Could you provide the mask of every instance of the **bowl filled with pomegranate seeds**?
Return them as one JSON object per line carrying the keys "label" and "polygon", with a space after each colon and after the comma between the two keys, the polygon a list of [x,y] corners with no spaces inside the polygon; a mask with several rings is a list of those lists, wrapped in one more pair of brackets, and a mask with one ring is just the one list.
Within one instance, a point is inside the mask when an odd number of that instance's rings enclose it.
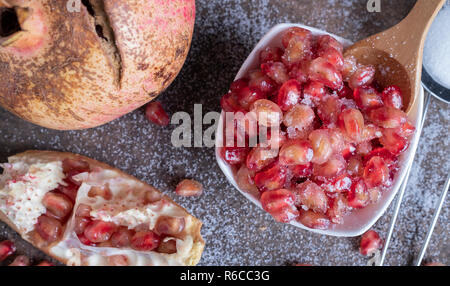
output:
{"label": "bowl filled with pomegranate seeds", "polygon": [[351,45],[349,41],[313,28],[296,24],[280,24],[271,29],[258,44],[244,63],[226,95],[221,98],[222,114],[216,136],[216,156],[220,167],[231,183],[247,198],[270,214],[275,221],[286,223],[318,233],[336,236],[359,236],[368,230],[386,210],[398,191],[417,148],[423,105],[423,94],[409,106],[403,106],[402,91],[396,86],[379,86],[376,81],[377,74],[385,72],[378,67],[360,65],[354,58],[344,58],[343,53],[345,48]]}

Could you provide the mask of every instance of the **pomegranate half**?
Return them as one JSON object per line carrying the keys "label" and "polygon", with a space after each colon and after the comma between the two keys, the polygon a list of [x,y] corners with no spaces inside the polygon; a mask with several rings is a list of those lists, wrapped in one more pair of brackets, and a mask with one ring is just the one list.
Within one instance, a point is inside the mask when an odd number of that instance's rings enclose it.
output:
{"label": "pomegranate half", "polygon": [[151,0],[143,1],[121,0],[4,0],[0,2],[0,103],[3,107],[26,120],[45,127],[62,130],[82,129],[99,126],[136,109],[158,96],[176,77],[185,61],[191,43],[195,20],[195,0]]}

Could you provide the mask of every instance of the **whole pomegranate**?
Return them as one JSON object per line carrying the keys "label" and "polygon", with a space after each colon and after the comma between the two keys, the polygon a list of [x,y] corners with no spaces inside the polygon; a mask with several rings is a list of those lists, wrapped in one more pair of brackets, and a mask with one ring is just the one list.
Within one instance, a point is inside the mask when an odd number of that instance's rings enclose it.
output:
{"label": "whole pomegranate", "polygon": [[45,127],[62,130],[90,128],[101,125],[132,111],[153,99],[171,83],[179,72],[186,58],[191,42],[195,18],[195,0],[9,0],[1,0],[0,5],[0,103],[3,107],[26,120]]}

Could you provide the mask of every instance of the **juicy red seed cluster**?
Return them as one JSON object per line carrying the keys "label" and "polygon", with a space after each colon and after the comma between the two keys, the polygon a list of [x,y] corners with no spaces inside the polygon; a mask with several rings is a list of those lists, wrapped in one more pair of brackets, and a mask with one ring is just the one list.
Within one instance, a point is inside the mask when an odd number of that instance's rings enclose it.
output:
{"label": "juicy red seed cluster", "polygon": [[[282,47],[268,47],[261,51],[260,58],[261,68],[249,72],[247,76],[234,82],[229,91],[221,100],[222,108],[225,112],[251,114],[257,123],[256,130],[249,130],[246,125],[244,133],[238,124],[225,124],[224,133],[234,127],[234,142],[244,142],[245,146],[222,147],[220,151],[221,157],[239,173],[236,177],[238,185],[259,198],[264,209],[280,222],[290,222],[296,220],[311,228],[327,229],[334,224],[343,224],[344,217],[354,209],[363,208],[379,199],[382,193],[390,188],[397,166],[398,156],[409,147],[409,137],[416,131],[403,111],[402,92],[397,86],[389,86],[381,91],[375,81],[376,67],[358,64],[354,57],[344,57],[342,44],[328,35],[314,36],[310,31],[300,28],[289,28],[282,37]],[[249,146],[251,136],[258,134],[262,127],[267,129],[267,141],[263,142],[258,137],[257,146]],[[276,147],[261,146],[262,144],[277,142]],[[263,113],[272,115],[260,118]]]}

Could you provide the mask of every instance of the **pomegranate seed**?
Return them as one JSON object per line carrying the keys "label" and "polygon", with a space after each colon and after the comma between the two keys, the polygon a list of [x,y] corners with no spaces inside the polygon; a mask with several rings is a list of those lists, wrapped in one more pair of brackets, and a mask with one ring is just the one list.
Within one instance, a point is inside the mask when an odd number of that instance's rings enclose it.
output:
{"label": "pomegranate seed", "polygon": [[325,230],[323,229],[328,229],[330,225],[330,221],[328,217],[326,215],[317,213],[314,212],[309,210],[310,211],[301,211],[299,216],[297,220],[305,226],[309,228],[316,229]]}
{"label": "pomegranate seed", "polygon": [[203,187],[202,184],[194,180],[191,180],[185,179],[178,184],[175,191],[177,195],[185,197],[197,196],[201,195],[203,191]]}
{"label": "pomegranate seed", "polygon": [[395,129],[384,129],[383,132],[383,136],[379,139],[381,144],[389,151],[396,156],[406,150],[409,146],[409,144],[408,140],[398,134]]}
{"label": "pomegranate seed", "polygon": [[157,101],[155,101],[148,104],[147,105],[145,109],[145,115],[148,120],[155,124],[162,126],[168,126],[170,121],[170,120],[168,115],[163,108],[161,103]]}
{"label": "pomegranate seed", "polygon": [[77,236],[80,242],[85,245],[90,246],[95,246],[93,247],[97,246],[97,244],[93,242],[86,238],[86,237],[83,232],[82,234],[78,234]]}
{"label": "pomegranate seed", "polygon": [[275,48],[272,47],[268,47],[266,48],[260,52],[260,62],[263,63],[276,62],[280,62],[283,54],[283,50],[282,49],[277,47]]}
{"label": "pomegranate seed", "polygon": [[363,208],[367,206],[369,204],[370,200],[370,196],[367,190],[366,184],[365,184],[364,180],[360,179],[353,183],[350,191],[348,194],[348,205],[354,208]]}
{"label": "pomegranate seed", "polygon": [[350,177],[347,173],[343,173],[342,175],[337,176],[337,177],[330,180],[326,183],[321,185],[322,188],[329,193],[339,193],[346,192],[350,190],[352,184],[352,180]]}
{"label": "pomegranate seed", "polygon": [[274,91],[275,87],[275,83],[267,76],[261,71],[263,70],[256,70],[249,73],[249,81],[248,86],[253,88],[257,88],[258,89],[265,94],[270,94]]}
{"label": "pomegranate seed", "polygon": [[55,266],[53,264],[47,261],[43,261],[39,263],[35,266]]}
{"label": "pomegranate seed", "polygon": [[403,123],[400,128],[397,129],[398,134],[403,137],[408,137],[414,134],[415,132],[415,128],[411,123],[407,121],[408,122]]}
{"label": "pomegranate seed", "polygon": [[370,85],[374,80],[376,71],[374,67],[372,66],[363,66],[363,67],[356,68],[358,69],[350,76],[348,83],[350,87],[354,90],[359,87],[364,86]]}
{"label": "pomegranate seed", "polygon": [[319,54],[318,52],[319,57],[326,59],[332,66],[336,68],[336,70],[341,71],[344,67],[344,59],[342,53],[335,49],[335,48],[330,47],[326,49],[319,50]]}
{"label": "pomegranate seed", "polygon": [[265,97],[263,94],[259,89],[247,87],[244,87],[239,93],[238,97],[239,103],[244,109],[248,110],[252,104],[256,101],[261,99],[265,99]]}
{"label": "pomegranate seed", "polygon": [[278,95],[277,102],[282,111],[287,111],[289,110],[300,102],[302,94],[302,91],[300,83],[297,80],[294,79],[287,81],[283,84],[278,93]]}
{"label": "pomegranate seed", "polygon": [[362,235],[359,250],[362,255],[366,256],[370,256],[383,247],[383,242],[378,233],[373,230],[369,230],[369,231]]}
{"label": "pomegranate seed", "polygon": [[259,192],[254,182],[253,178],[255,174],[254,172],[249,170],[246,166],[242,165],[236,175],[236,181],[240,189],[256,197],[259,197]]}
{"label": "pomegranate seed", "polygon": [[238,94],[242,89],[248,86],[248,81],[245,79],[240,79],[233,82],[230,87],[230,92]]}
{"label": "pomegranate seed", "polygon": [[309,164],[303,165],[296,165],[290,166],[288,167],[290,172],[293,177],[293,178],[297,178],[301,179],[302,178],[306,178],[312,175],[312,165],[310,162]]}
{"label": "pomegranate seed", "polygon": [[303,165],[307,164],[312,161],[313,155],[313,150],[311,145],[309,141],[303,140],[290,140],[283,145],[280,151],[279,155],[279,159],[281,164],[286,166],[297,165]]}
{"label": "pomegranate seed", "polygon": [[24,255],[19,255],[21,256],[17,256],[11,264],[8,265],[10,266],[30,266],[30,261],[28,257]]}
{"label": "pomegranate seed", "polygon": [[16,250],[16,248],[13,242],[9,241],[4,241],[0,242],[0,262],[4,261],[6,258],[13,254]]}
{"label": "pomegranate seed", "polygon": [[307,39],[312,37],[312,33],[309,30],[298,27],[291,27],[293,28],[289,28],[284,34],[282,38],[282,43],[285,48],[287,48],[292,39],[297,37],[299,39]]}
{"label": "pomegranate seed", "polygon": [[35,226],[35,228],[37,232],[47,243],[51,243],[57,240],[61,237],[62,233],[62,225],[60,221],[54,218],[46,216],[47,215],[41,215],[38,219],[37,223]]}
{"label": "pomegranate seed", "polygon": [[351,76],[355,73],[358,67],[357,61],[356,60],[353,56],[348,56],[350,57],[344,57],[344,64],[343,68],[342,73],[344,80],[348,82],[349,81]]}
{"label": "pomegranate seed", "polygon": [[279,126],[283,115],[282,111],[278,105],[271,101],[266,99],[261,99],[254,102],[250,110],[255,118],[261,126],[270,127]]}
{"label": "pomegranate seed", "polygon": [[180,234],[185,228],[185,219],[183,218],[179,218],[166,216],[162,216],[158,218],[158,219],[155,226],[155,229],[158,234],[163,235],[175,236]]}
{"label": "pomegranate seed", "polygon": [[141,231],[137,233],[132,237],[131,241],[131,245],[133,249],[141,251],[151,251],[155,249],[159,246],[161,240],[159,236],[155,233],[151,231]]}
{"label": "pomegranate seed", "polygon": [[79,217],[90,217],[90,212],[91,214],[92,209],[91,207],[85,204],[79,204],[75,213],[76,216]]}
{"label": "pomegranate seed", "polygon": [[384,89],[384,90],[382,94],[382,99],[384,103],[384,105],[390,107],[398,109],[402,109],[403,105],[403,102],[402,93],[399,87],[397,86],[389,86]]}
{"label": "pomegranate seed", "polygon": [[92,223],[87,226],[84,232],[84,236],[90,241],[94,243],[99,243],[108,241],[111,237],[113,233],[117,230],[117,226],[114,223],[110,222],[106,222],[99,220],[93,220]]}
{"label": "pomegranate seed", "polygon": [[299,213],[297,209],[294,204],[294,194],[288,190],[284,189],[277,190],[269,191],[263,193],[261,197],[261,203],[264,210],[271,214],[274,219],[279,222],[287,223],[291,221],[296,219]]}
{"label": "pomegranate seed", "polygon": [[163,197],[163,195],[156,190],[152,188],[149,189],[144,192],[145,193],[140,192],[140,195],[144,194],[143,195],[144,204],[146,205],[161,201],[161,200]]}
{"label": "pomegranate seed", "polygon": [[362,160],[360,156],[352,156],[349,160],[348,162],[347,171],[351,176],[357,177],[361,177],[363,174],[364,168]]}
{"label": "pomegranate seed", "polygon": [[316,178],[320,180],[323,180],[328,178],[332,178],[338,176],[342,171],[346,169],[346,162],[344,158],[340,155],[333,155],[326,163],[319,165],[317,164],[313,164],[313,173]]}
{"label": "pomegranate seed", "polygon": [[329,208],[328,209],[326,214],[330,219],[332,223],[338,224],[342,224],[345,216],[350,212],[351,208],[348,203],[347,198],[342,194],[338,194],[335,198],[331,199],[331,203]]}
{"label": "pomegranate seed", "polygon": [[314,122],[315,116],[314,112],[312,108],[306,105],[298,104],[300,105],[297,105],[292,108],[284,115],[283,122],[287,127],[291,127],[296,129],[301,130],[309,126]]}
{"label": "pomegranate seed", "polygon": [[238,112],[244,109],[239,105],[238,98],[237,94],[235,93],[230,92],[222,97],[221,100],[221,105],[222,109],[226,112]]}
{"label": "pomegranate seed", "polygon": [[377,148],[373,150],[372,150],[368,155],[364,156],[364,161],[366,165],[372,158],[377,156],[382,158],[384,162],[388,167],[389,168],[393,167],[396,163],[396,157],[385,148]]}
{"label": "pomegranate seed", "polygon": [[86,228],[92,221],[90,218],[86,217],[75,217],[74,222],[74,232],[77,234],[83,234]]}
{"label": "pomegranate seed", "polygon": [[261,68],[264,73],[276,83],[280,85],[284,83],[289,80],[289,76],[288,71],[284,64],[280,62],[269,62],[271,63],[266,63],[262,64]]}
{"label": "pomegranate seed", "polygon": [[364,127],[364,119],[362,114],[359,110],[355,109],[345,109],[339,116],[339,125],[342,132],[349,137],[354,140],[359,140],[362,135]]}
{"label": "pomegranate seed", "polygon": [[311,61],[309,66],[308,73],[311,80],[317,81],[322,83],[326,86],[332,88],[330,89],[338,90],[343,87],[343,82],[341,74],[337,70],[337,69],[324,58],[316,58],[315,60]]}
{"label": "pomegranate seed", "polygon": [[246,164],[249,170],[258,172],[275,161],[278,155],[279,150],[275,149],[273,149],[270,147],[256,147],[252,149],[247,157]]}
{"label": "pomegranate seed", "polygon": [[327,91],[325,87],[322,83],[315,81],[309,81],[304,88],[304,91],[303,91],[305,99],[309,98],[310,99],[314,101],[317,101],[322,99],[327,93]]}
{"label": "pomegranate seed", "polygon": [[376,156],[371,158],[368,162],[365,167],[363,176],[365,182],[369,188],[375,187],[387,184],[389,179],[389,171],[388,167],[384,161],[381,157]]}
{"label": "pomegranate seed", "polygon": [[120,227],[111,237],[111,243],[113,247],[119,247],[117,248],[126,247],[130,245],[130,243],[131,239],[133,235],[133,232],[126,227]]}
{"label": "pomegranate seed", "polygon": [[329,35],[321,35],[317,37],[316,42],[318,47],[318,51],[325,51],[331,48],[332,48],[336,50],[341,54],[342,54],[344,49],[342,44],[334,38]]}
{"label": "pomegranate seed", "polygon": [[286,48],[283,56],[283,60],[287,65],[291,65],[299,62],[304,59],[310,58],[312,55],[311,48],[312,50],[312,35],[310,31],[300,28],[292,28],[287,31],[283,37],[282,42],[284,47]]}
{"label": "pomegranate seed", "polygon": [[73,207],[72,201],[66,196],[64,194],[49,192],[43,197],[42,203],[51,214],[51,215],[60,220],[62,220],[68,216],[72,211]]}
{"label": "pomegranate seed", "polygon": [[376,89],[372,87],[359,87],[354,90],[354,97],[358,105],[361,109],[366,111],[375,108],[381,107],[383,106],[383,102],[380,95]]}
{"label": "pomegranate seed", "polygon": [[283,166],[278,163],[280,162],[275,162],[270,166],[266,169],[256,174],[254,180],[256,185],[261,192],[269,191],[279,189],[283,187],[286,181],[287,169]]}
{"label": "pomegranate seed", "polygon": [[407,122],[407,115],[401,110],[390,107],[385,106],[385,107],[378,108],[370,111],[368,115],[370,120],[377,125],[384,128],[399,128],[403,124]]}
{"label": "pomegranate seed", "polygon": [[344,137],[342,133],[339,129],[331,128],[333,129],[328,129],[329,137],[331,145],[335,153],[340,153],[347,148],[346,143],[344,139]]}
{"label": "pomegranate seed", "polygon": [[239,147],[223,147],[221,150],[221,155],[222,157],[228,164],[233,165],[238,165],[244,163],[246,159],[249,152],[249,148]]}
{"label": "pomegranate seed", "polygon": [[319,105],[318,104],[317,111],[318,115],[324,124],[330,124],[337,123],[338,117],[341,111],[341,103],[340,103],[338,98],[330,96],[326,96],[326,98],[325,96]]}
{"label": "pomegranate seed", "polygon": [[297,80],[300,84],[306,83],[308,80],[308,66],[306,61],[302,61],[302,62],[295,64],[291,65],[290,71],[289,74],[290,78]]}
{"label": "pomegranate seed", "polygon": [[328,199],[323,189],[320,186],[308,180],[303,183],[298,185],[295,191],[296,196],[297,194],[296,206],[298,207],[302,205],[306,206],[307,208],[312,210],[315,212],[325,214],[328,207]]}
{"label": "pomegranate seed", "polygon": [[325,163],[329,159],[333,152],[332,146],[330,140],[329,133],[325,130],[316,130],[309,134],[309,140],[311,144],[313,150],[313,154],[312,162],[316,164],[321,164]]}
{"label": "pomegranate seed", "polygon": [[353,99],[354,97],[354,93],[352,89],[346,84],[345,83],[341,89],[337,91],[338,96],[342,99],[344,98],[349,99]]}
{"label": "pomegranate seed", "polygon": [[156,250],[156,252],[160,253],[171,254],[177,253],[176,240],[172,239],[167,241],[162,241]]}
{"label": "pomegranate seed", "polygon": [[109,256],[108,259],[109,265],[114,266],[129,266],[130,264],[128,257],[124,255],[112,255],[114,256]]}
{"label": "pomegranate seed", "polygon": [[89,172],[90,168],[89,163],[83,160],[65,159],[62,161],[63,171],[65,174],[74,173],[78,174],[80,173]]}
{"label": "pomegranate seed", "polygon": [[73,204],[76,200],[77,195],[79,187],[79,185],[73,183],[72,181],[68,180],[64,180],[67,185],[67,186],[60,185],[57,190],[58,191],[70,198],[70,199]]}

